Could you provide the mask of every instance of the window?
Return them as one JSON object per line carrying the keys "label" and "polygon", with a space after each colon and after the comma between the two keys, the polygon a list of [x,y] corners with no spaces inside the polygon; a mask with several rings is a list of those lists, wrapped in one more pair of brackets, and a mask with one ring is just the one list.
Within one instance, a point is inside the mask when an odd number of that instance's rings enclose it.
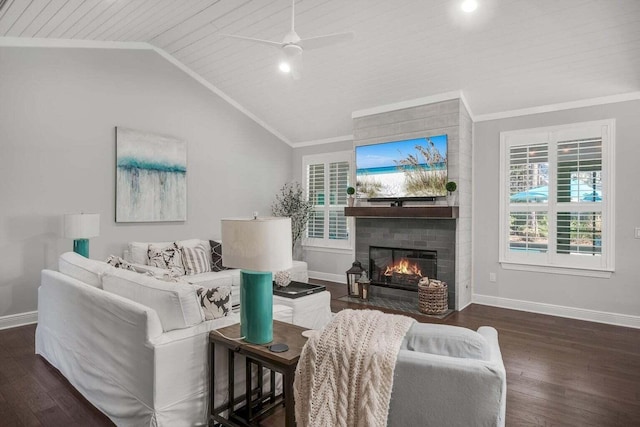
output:
{"label": "window", "polygon": [[349,185],[351,172],[351,159],[353,154],[349,151],[326,154],[303,156],[303,181],[308,197],[314,207],[307,229],[307,233],[303,243],[309,246],[315,246],[351,249],[351,240],[349,230],[349,219],[344,216],[344,209],[347,204],[347,198],[346,189]]}
{"label": "window", "polygon": [[613,271],[614,264],[613,255],[613,176],[614,119],[562,126],[501,133],[501,198],[500,221],[501,226],[500,261],[505,268],[539,267],[529,269],[571,274],[587,274],[583,270]]}

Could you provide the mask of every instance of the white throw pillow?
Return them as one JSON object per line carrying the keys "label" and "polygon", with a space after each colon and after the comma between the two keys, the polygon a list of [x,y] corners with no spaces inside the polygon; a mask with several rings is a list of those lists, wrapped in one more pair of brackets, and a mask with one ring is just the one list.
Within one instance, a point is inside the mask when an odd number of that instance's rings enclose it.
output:
{"label": "white throw pillow", "polygon": [[189,285],[161,281],[149,276],[132,272],[127,270],[115,269],[112,273],[106,274],[103,278],[103,290],[116,294],[154,309],[157,313],[165,332],[170,330],[187,328],[200,323],[204,320],[194,287]]}
{"label": "white throw pillow", "polygon": [[102,288],[102,277],[105,273],[115,269],[105,262],[89,259],[74,252],[66,252],[59,257],[58,264],[59,272],[97,288]]}
{"label": "white throw pillow", "polygon": [[415,323],[409,330],[406,335],[401,346],[402,349],[453,357],[483,360],[489,360],[490,356],[490,348],[488,343],[484,337],[475,331],[466,328],[448,325],[435,324]]}
{"label": "white throw pillow", "polygon": [[148,254],[149,245],[153,245],[161,247],[165,247],[171,244],[173,242],[128,242],[128,249],[129,257],[128,261],[135,264],[149,265],[149,261]]}

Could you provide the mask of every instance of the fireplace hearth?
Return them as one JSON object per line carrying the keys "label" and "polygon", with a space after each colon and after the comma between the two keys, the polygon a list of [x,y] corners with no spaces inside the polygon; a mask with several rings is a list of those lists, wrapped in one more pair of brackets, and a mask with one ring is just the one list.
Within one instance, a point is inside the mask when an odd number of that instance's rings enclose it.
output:
{"label": "fireplace hearth", "polygon": [[430,250],[369,246],[369,276],[372,280],[371,285],[417,292],[418,288],[418,283],[421,278],[426,277],[433,279],[437,279],[437,251]]}

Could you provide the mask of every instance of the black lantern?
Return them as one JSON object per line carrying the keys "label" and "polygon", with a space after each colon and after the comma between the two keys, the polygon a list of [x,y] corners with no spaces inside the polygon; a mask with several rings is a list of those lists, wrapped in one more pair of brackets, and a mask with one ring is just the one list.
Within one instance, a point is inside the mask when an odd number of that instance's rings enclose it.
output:
{"label": "black lantern", "polygon": [[346,271],[348,291],[348,296],[353,297],[359,297],[358,280],[361,276],[364,271],[360,262],[358,261],[354,261],[350,269]]}

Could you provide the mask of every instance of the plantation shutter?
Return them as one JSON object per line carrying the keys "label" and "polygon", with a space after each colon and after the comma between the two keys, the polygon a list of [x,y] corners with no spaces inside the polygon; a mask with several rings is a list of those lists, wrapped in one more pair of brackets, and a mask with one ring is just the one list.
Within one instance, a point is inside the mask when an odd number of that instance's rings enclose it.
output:
{"label": "plantation shutter", "polygon": [[328,222],[328,238],[332,240],[344,240],[348,239],[347,219],[344,215],[344,207],[347,203],[347,199],[346,188],[348,187],[349,173],[349,163],[345,161],[339,162],[329,163],[329,184],[330,206]]}
{"label": "plantation shutter", "polygon": [[308,200],[312,203],[314,207],[310,217],[307,229],[307,237],[320,239],[324,238],[325,222],[324,206],[325,202],[325,165],[321,163],[319,164],[312,164],[308,166],[307,179],[307,184]]}
{"label": "plantation shutter", "polygon": [[509,250],[514,251],[519,251],[527,253],[543,253],[548,251],[548,177],[549,160],[547,143],[511,146],[509,152],[509,201],[510,205]]}
{"label": "plantation shutter", "polygon": [[502,235],[500,246],[500,262],[568,268],[612,271],[614,262],[613,253],[613,211],[612,192],[614,177],[612,171],[614,120],[605,120],[548,128],[505,132],[501,133],[502,147],[501,193],[506,200],[500,216]]}
{"label": "plantation shutter", "polygon": [[601,256],[602,224],[602,161],[602,137],[578,140],[566,141],[558,141],[557,148],[557,200],[558,204],[557,221],[557,245],[556,250],[558,254],[588,254],[594,256]]}
{"label": "plantation shutter", "polygon": [[338,152],[303,156],[303,170],[305,175],[303,179],[309,200],[314,207],[308,225],[304,245],[310,246],[341,249],[352,249],[352,241],[349,229],[351,222],[344,214],[348,199],[346,191],[350,181],[352,162],[351,164],[352,151]]}
{"label": "plantation shutter", "polygon": [[308,200],[315,206],[320,206],[324,205],[325,179],[325,175],[324,164],[314,164],[308,166],[307,183]]}

